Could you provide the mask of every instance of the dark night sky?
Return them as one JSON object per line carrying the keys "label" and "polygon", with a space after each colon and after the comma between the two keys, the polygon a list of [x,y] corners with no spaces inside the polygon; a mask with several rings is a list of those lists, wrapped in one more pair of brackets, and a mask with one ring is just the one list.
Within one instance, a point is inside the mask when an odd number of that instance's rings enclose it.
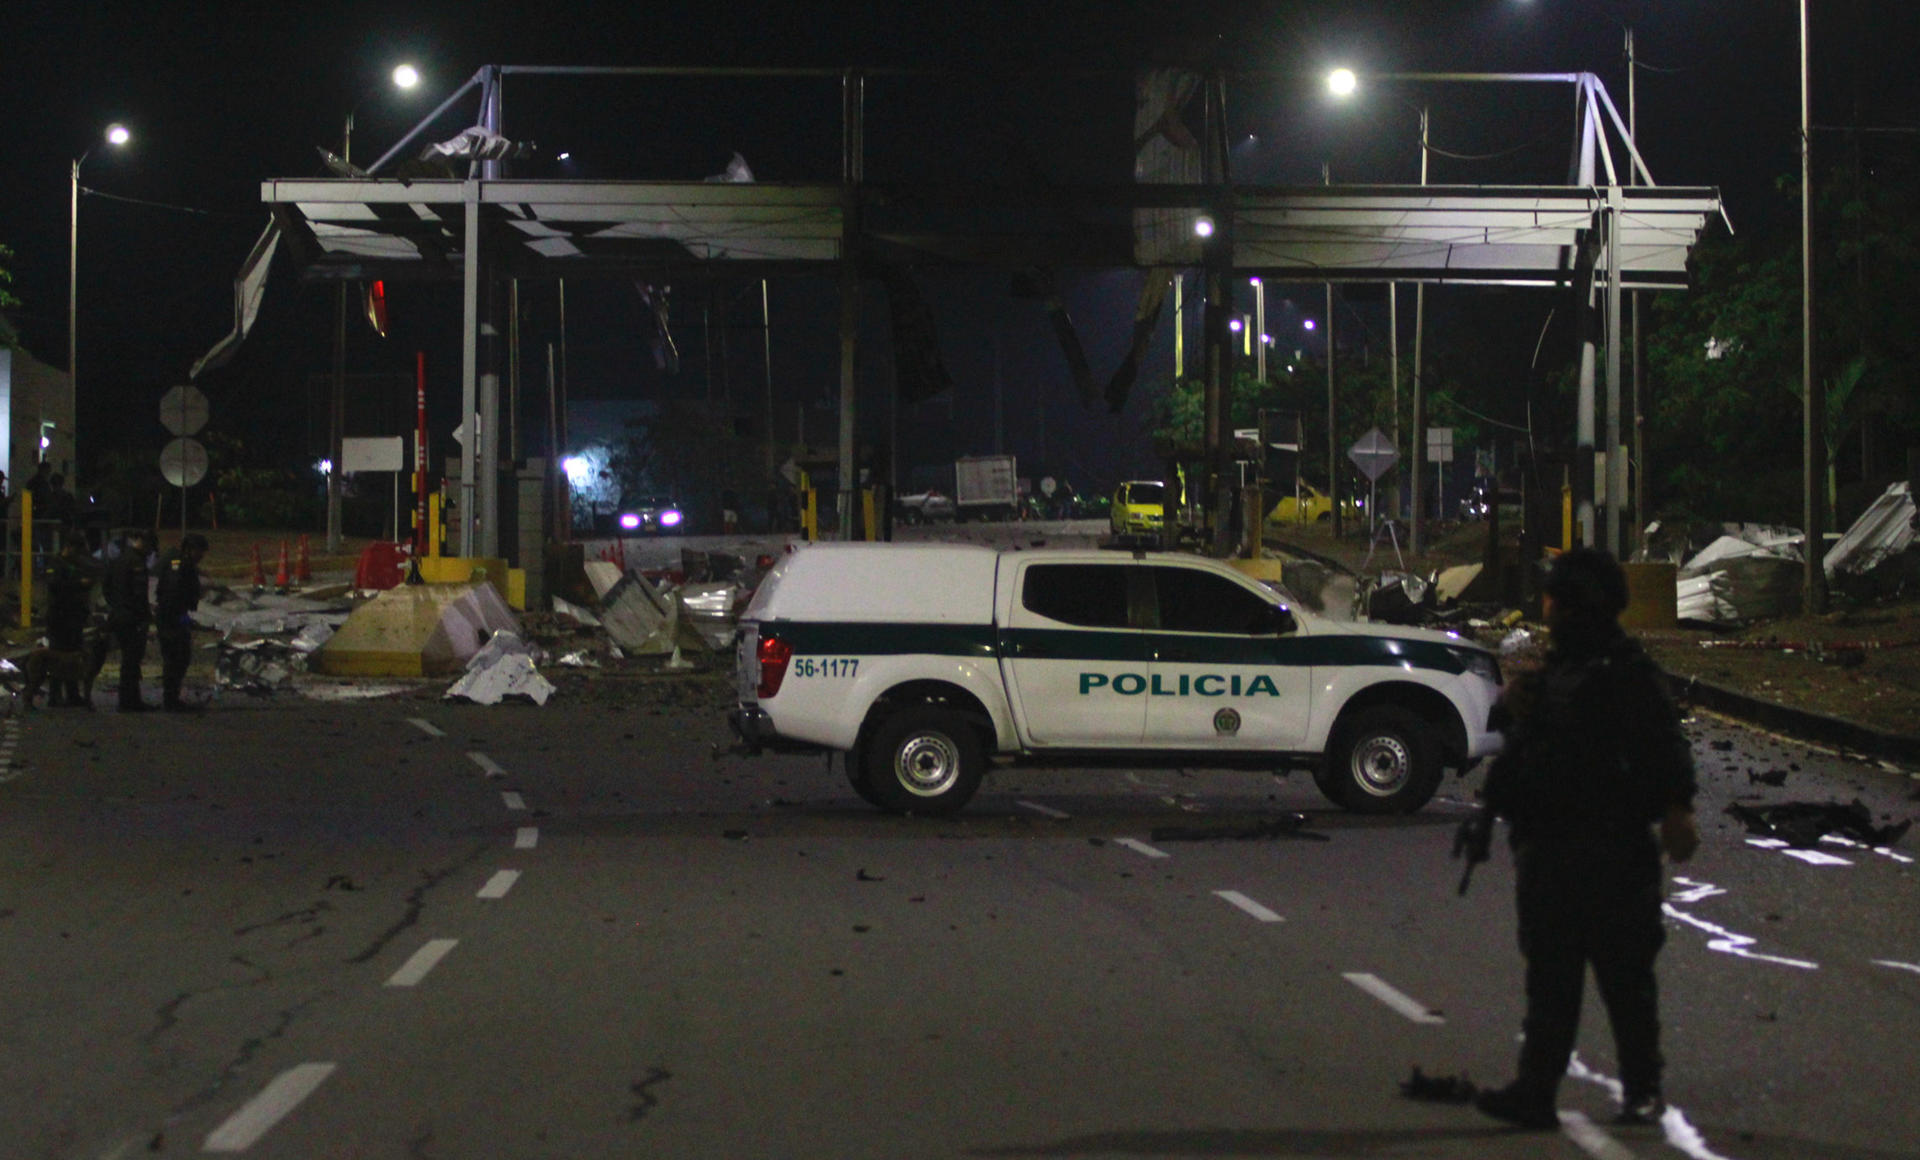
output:
{"label": "dark night sky", "polygon": [[[1656,180],[1722,187],[1736,230],[1792,229],[1796,212],[1774,183],[1796,172],[1797,10],[1793,0],[1303,0],[1297,3],[756,3],[509,5],[374,3],[202,4],[14,1],[0,30],[0,100],[9,148],[0,194],[0,242],[15,249],[16,321],[27,349],[54,366],[65,362],[68,165],[111,120],[128,122],[138,139],[127,152],[95,151],[82,185],[119,197],[208,211],[196,214],[98,197],[82,198],[80,276],[83,457],[110,445],[159,447],[161,431],[145,412],[231,324],[231,277],[266,217],[257,197],[262,177],[318,175],[314,145],[337,148],[345,112],[359,103],[353,155],[368,161],[483,63],[911,67],[969,70],[1113,70],[1109,80],[879,82],[870,92],[869,174],[910,178],[1000,173],[1023,150],[1059,181],[1126,179],[1130,68],[1208,45],[1229,68],[1293,71],[1299,79],[1241,84],[1229,96],[1236,128],[1257,136],[1234,154],[1239,179],[1313,183],[1326,161],[1337,181],[1414,181],[1418,159],[1413,114],[1382,94],[1360,107],[1330,107],[1315,79],[1336,62],[1367,70],[1597,71],[1624,106],[1623,20],[1637,21],[1642,62],[1639,135]],[[832,179],[838,166],[835,94],[825,82],[528,82],[507,88],[508,134],[575,151],[580,176],[692,178],[719,171],[738,149],[764,179]],[[950,434],[940,453],[987,449],[991,428],[989,339],[999,337],[1013,449],[1036,456],[1035,406],[1046,400],[1048,460],[1097,484],[1145,466],[1142,405],[1118,420],[1079,410],[1040,311],[999,293],[998,280],[963,275],[929,282],[960,396],[906,417]],[[1920,123],[1912,74],[1920,11],[1910,0],[1818,0],[1814,32],[1817,123]],[[260,329],[240,361],[206,381],[217,419],[244,437],[284,437],[311,374],[328,369],[329,299],[280,267]],[[1563,174],[1572,113],[1564,95],[1471,92],[1456,87],[1404,94],[1431,104],[1435,147],[1471,155],[1536,144],[1500,162],[1433,161],[1435,182],[1552,180]],[[582,394],[675,390],[622,369],[645,357],[630,287],[586,287],[569,301],[574,381]],[[832,282],[807,279],[774,286],[775,374],[785,410],[833,389],[832,336],[814,325]],[[394,339],[354,338],[353,371],[407,370],[415,347],[427,349],[437,397],[451,398],[458,355],[457,298],[438,291],[400,302]],[[1068,282],[1069,300],[1102,381],[1118,357],[1136,283],[1122,273],[1089,273]],[[398,96],[385,73],[404,58],[427,74],[418,96]],[[530,307],[534,325],[552,311],[544,298]],[[683,343],[697,332],[677,313]],[[443,137],[467,122],[450,113]]]}

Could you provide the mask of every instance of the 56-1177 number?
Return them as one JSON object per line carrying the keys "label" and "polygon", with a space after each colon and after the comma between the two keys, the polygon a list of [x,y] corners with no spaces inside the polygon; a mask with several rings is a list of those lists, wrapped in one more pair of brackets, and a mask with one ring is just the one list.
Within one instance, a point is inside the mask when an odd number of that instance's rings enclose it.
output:
{"label": "56-1177 number", "polygon": [[858,658],[798,658],[793,662],[795,676],[802,678],[850,678],[856,675],[859,662]]}

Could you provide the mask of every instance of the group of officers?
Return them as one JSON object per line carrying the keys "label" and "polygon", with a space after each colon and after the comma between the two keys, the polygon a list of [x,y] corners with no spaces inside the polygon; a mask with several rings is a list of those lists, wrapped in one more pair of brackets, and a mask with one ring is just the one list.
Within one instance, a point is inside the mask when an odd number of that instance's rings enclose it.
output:
{"label": "group of officers", "polygon": [[153,534],[137,527],[111,542],[95,558],[83,533],[68,531],[46,572],[49,597],[46,647],[30,656],[25,699],[30,707],[43,680],[48,684],[48,705],[92,709],[91,690],[113,647],[121,653],[117,704],[121,712],[141,712],[157,708],[143,699],[140,674],[150,628],[157,640],[162,660],[162,710],[187,713],[197,708],[182,697],[182,686],[191,655],[191,615],[201,599],[200,563],[209,547],[204,535],[187,533],[176,548],[155,560]]}

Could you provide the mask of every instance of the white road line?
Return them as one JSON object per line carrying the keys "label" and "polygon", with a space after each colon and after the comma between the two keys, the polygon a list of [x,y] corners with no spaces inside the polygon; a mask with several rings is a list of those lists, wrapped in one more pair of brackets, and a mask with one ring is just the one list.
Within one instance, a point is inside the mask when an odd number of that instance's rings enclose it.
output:
{"label": "white road line", "polygon": [[507,776],[507,771],[494,762],[491,758],[482,752],[470,751],[467,755],[468,759],[481,768],[487,778],[503,778]]}
{"label": "white road line", "polygon": [[336,1068],[335,1063],[302,1063],[282,1073],[210,1134],[203,1143],[203,1152],[238,1152],[247,1149],[316,1090]]}
{"label": "white road line", "polygon": [[406,721],[430,737],[436,738],[445,737],[445,732],[424,718],[408,718]]}
{"label": "white road line", "polygon": [[1150,858],[1167,858],[1171,856],[1165,852],[1136,839],[1123,837],[1115,839],[1116,844],[1132,850]]}
{"label": "white road line", "polygon": [[1267,923],[1277,923],[1285,921],[1282,916],[1250,898],[1241,892],[1230,890],[1215,890],[1213,894],[1250,915],[1259,921]]}
{"label": "white road line", "polygon": [[1760,839],[1749,838],[1747,844],[1760,848],[1773,850],[1785,856],[1797,859],[1811,865],[1822,866],[1849,866],[1854,865],[1850,860],[1811,849],[1790,847],[1786,840],[1767,838]]}
{"label": "white road line", "polygon": [[1920,964],[1916,964],[1890,960],[1870,960],[1876,965],[1920,974]]}
{"label": "white road line", "polygon": [[415,952],[384,984],[389,987],[411,987],[417,985],[457,944],[458,940],[447,938],[430,940]]}
{"label": "white road line", "polygon": [[1821,837],[1820,841],[1857,849],[1865,849],[1898,862],[1912,864],[1916,859],[1883,846],[1871,846],[1836,835],[1828,834]]}
{"label": "white road line", "polygon": [[477,897],[481,899],[493,900],[502,898],[511,890],[522,871],[504,869],[496,872],[478,892]]}
{"label": "white road line", "polygon": [[1345,979],[1412,1021],[1423,1024],[1441,1024],[1445,1022],[1444,1018],[1370,973],[1350,972],[1342,974]]}
{"label": "white road line", "polygon": [[1818,963],[1763,954],[1750,950],[1758,941],[1750,936],[1741,935],[1677,909],[1670,903],[1663,903],[1663,912],[1670,917],[1686,923],[1715,936],[1707,941],[1707,949],[1752,960],[1811,970],[1818,969]]}
{"label": "white road line", "polygon": [[[1678,1106],[1669,1103],[1659,1123],[1668,1145],[1697,1160],[1730,1160],[1712,1149]],[[1608,1091],[1614,1101],[1619,1102],[1623,1097],[1623,1088],[1618,1080],[1588,1068],[1575,1051],[1570,1057],[1567,1074],[1571,1078],[1595,1084]]]}
{"label": "white road line", "polygon": [[1584,1114],[1573,1111],[1560,1111],[1559,1116],[1563,1133],[1583,1151],[1599,1160],[1635,1160],[1635,1154],[1608,1135],[1589,1120]]}
{"label": "white road line", "polygon": [[522,827],[517,829],[513,848],[520,849],[531,849],[537,846],[539,835],[538,827]]}
{"label": "white road line", "polygon": [[503,791],[502,798],[506,809],[513,811],[524,811],[526,807],[523,797],[520,793],[512,791]]}
{"label": "white road line", "polygon": [[1017,800],[1015,804],[1020,807],[1053,819],[1066,819],[1072,817],[1068,813],[1034,802],[1023,800]]}

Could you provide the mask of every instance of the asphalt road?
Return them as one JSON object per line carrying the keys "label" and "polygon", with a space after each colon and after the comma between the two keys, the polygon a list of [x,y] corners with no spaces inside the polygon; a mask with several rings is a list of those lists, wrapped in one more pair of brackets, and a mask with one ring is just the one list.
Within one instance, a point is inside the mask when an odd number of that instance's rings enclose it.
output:
{"label": "asphalt road", "polygon": [[[1705,720],[1692,725],[1705,782],[1702,853],[1672,877],[1668,948],[1662,957],[1670,1097],[1679,1110],[1660,1127],[1612,1127],[1612,1048],[1593,999],[1561,1134],[1509,1133],[1462,1106],[1401,1098],[1411,1068],[1504,1083],[1521,1015],[1508,857],[1502,849],[1461,899],[1448,850],[1472,777],[1411,819],[1361,820],[1326,809],[1304,775],[1001,769],[966,815],[950,821],[882,817],[815,758],[710,758],[723,727],[712,708],[656,679],[531,706],[457,707],[426,696],[352,702],[222,699],[200,717],[42,711],[0,723],[0,1154],[22,1158],[234,1153],[263,1157],[1652,1157],[1853,1159],[1920,1155],[1920,1113],[1911,1100],[1920,1017],[1920,895],[1912,838],[1887,852],[1823,844],[1815,856],[1751,844],[1726,802],[1864,798],[1879,816],[1917,813],[1909,779]],[[1327,840],[1155,840],[1159,827],[1234,827],[1298,809]]]}

